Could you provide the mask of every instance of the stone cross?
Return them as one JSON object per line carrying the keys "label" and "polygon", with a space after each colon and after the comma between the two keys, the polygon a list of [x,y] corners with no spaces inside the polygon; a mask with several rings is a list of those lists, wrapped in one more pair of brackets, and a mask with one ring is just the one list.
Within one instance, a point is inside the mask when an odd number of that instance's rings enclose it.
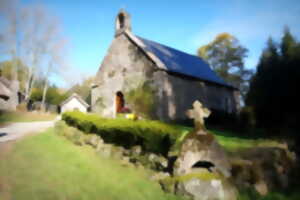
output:
{"label": "stone cross", "polygon": [[194,119],[195,128],[196,130],[205,129],[204,120],[204,118],[207,118],[210,114],[211,113],[209,109],[205,108],[198,100],[193,103],[193,109],[188,110],[187,112],[187,116],[192,119]]}

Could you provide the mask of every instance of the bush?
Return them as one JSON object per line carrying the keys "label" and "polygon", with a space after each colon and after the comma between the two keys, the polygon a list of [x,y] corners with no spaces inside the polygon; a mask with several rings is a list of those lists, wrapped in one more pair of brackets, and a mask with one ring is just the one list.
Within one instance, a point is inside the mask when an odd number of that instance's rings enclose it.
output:
{"label": "bush", "polygon": [[256,121],[255,123],[255,118],[254,114],[253,109],[252,107],[244,107],[241,111],[239,115],[239,126],[240,132],[251,132],[255,127]]}
{"label": "bush", "polygon": [[289,193],[285,193],[280,191],[275,192],[273,191],[269,192],[268,194],[264,196],[260,196],[253,188],[247,188],[249,189],[244,189],[240,191],[239,192],[238,200],[254,200],[252,199],[259,200],[298,200],[300,196],[299,192],[297,190]]}
{"label": "bush", "polygon": [[168,124],[157,121],[145,120],[141,120],[135,121],[127,119],[111,119],[103,118],[95,114],[86,114],[76,111],[71,112],[67,112],[63,114],[62,118],[66,123],[79,129],[87,133],[95,133],[101,136],[106,143],[111,143],[122,146],[126,148],[129,148],[133,146],[138,145],[142,146],[143,150],[164,155],[168,155],[167,154],[173,144],[175,144],[176,140],[180,136],[182,131]]}

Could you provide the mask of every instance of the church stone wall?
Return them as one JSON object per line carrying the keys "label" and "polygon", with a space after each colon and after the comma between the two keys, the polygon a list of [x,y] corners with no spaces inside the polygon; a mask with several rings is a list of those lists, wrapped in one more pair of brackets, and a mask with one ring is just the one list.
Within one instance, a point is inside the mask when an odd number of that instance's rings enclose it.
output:
{"label": "church stone wall", "polygon": [[[126,96],[125,94],[139,87],[144,83],[151,80],[151,76],[152,72],[155,68],[154,64],[145,56],[143,52],[139,50],[137,46],[133,44],[125,34],[122,34],[114,39],[110,47],[106,56],[103,61],[99,70],[96,77],[95,85],[92,90],[92,111],[108,117],[113,117],[114,113],[114,101],[116,93],[120,91]],[[127,104],[126,98],[124,103]]]}
{"label": "church stone wall", "polygon": [[[92,90],[92,111],[107,117],[113,117],[115,108],[115,95],[119,90],[125,95],[125,105],[135,112],[135,104],[140,104],[140,110],[149,112],[150,111],[141,107],[150,107],[151,114],[147,113],[147,116],[165,121],[178,120],[182,120],[186,119],[185,111],[191,108],[192,104],[195,100],[200,100],[207,108],[230,112],[236,112],[238,103],[235,92],[233,90],[220,86],[181,76],[174,75],[162,70],[159,70],[151,60],[147,58],[143,51],[130,41],[125,34],[121,34],[113,40],[112,44],[109,49],[96,76],[96,84]],[[146,90],[145,83],[152,88],[153,95],[146,94],[140,99],[136,99],[135,102],[130,102],[131,99],[127,98],[127,94],[133,91],[142,92]],[[151,105],[143,104],[150,101]],[[137,114],[142,114],[138,110]]]}
{"label": "church stone wall", "polygon": [[191,79],[181,76],[177,76],[164,71],[159,71],[154,73],[154,82],[158,88],[157,95],[158,101],[160,102],[159,106],[156,111],[157,117],[162,120],[168,121],[173,120],[185,120],[186,116],[185,114],[188,109],[191,109],[192,105],[195,100],[198,100],[202,102],[204,106],[215,110],[224,111],[228,113],[233,113],[237,112],[238,99],[239,93],[231,89],[213,84],[197,80]]}

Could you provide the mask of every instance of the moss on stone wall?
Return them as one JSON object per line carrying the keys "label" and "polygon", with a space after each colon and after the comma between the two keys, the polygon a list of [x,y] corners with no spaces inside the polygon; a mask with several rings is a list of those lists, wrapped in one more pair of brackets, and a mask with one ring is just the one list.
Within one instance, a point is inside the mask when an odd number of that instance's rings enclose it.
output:
{"label": "moss on stone wall", "polygon": [[108,77],[110,78],[114,77],[114,76],[116,72],[116,71],[113,70],[108,73]]}
{"label": "moss on stone wall", "polygon": [[170,192],[175,192],[175,187],[180,183],[188,182],[189,181],[193,179],[197,179],[203,181],[219,180],[223,181],[224,179],[220,174],[216,173],[206,172],[202,171],[202,172],[186,174],[181,176],[168,177],[161,180],[160,179],[160,183],[165,190],[165,191]]}
{"label": "moss on stone wall", "polygon": [[96,101],[95,103],[95,107],[99,109],[100,110],[107,108],[106,107],[103,101],[104,101],[103,98],[104,97],[99,97]]}
{"label": "moss on stone wall", "polygon": [[132,111],[141,116],[150,119],[154,117],[156,104],[155,91],[155,89],[150,85],[152,84],[148,81],[144,82],[144,83],[133,89],[132,89],[125,93],[125,98]]}

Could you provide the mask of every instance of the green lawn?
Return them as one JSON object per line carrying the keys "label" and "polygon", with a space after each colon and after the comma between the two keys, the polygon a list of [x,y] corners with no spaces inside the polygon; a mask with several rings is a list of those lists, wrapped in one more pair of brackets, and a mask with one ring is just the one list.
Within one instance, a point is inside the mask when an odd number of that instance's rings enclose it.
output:
{"label": "green lawn", "polygon": [[255,147],[278,147],[284,145],[277,141],[278,140],[263,138],[252,138],[242,137],[229,131],[209,130],[215,135],[218,140],[218,141],[227,151],[232,152],[244,149]]}
{"label": "green lawn", "polygon": [[53,114],[36,112],[25,112],[18,111],[14,112],[0,112],[0,125],[3,124],[15,122],[24,122],[41,121],[46,121],[56,119],[54,118],[58,115]]}
{"label": "green lawn", "polygon": [[[148,180],[146,170],[138,169],[131,167],[123,167],[119,161],[102,158],[95,154],[90,148],[76,146],[72,144],[64,138],[53,133],[53,128],[42,134],[28,137],[16,143],[7,157],[1,158],[0,167],[0,196],[7,196],[14,200],[63,200],[67,199],[78,200],[84,199],[89,200],[97,199],[110,200],[127,200],[180,199],[180,198],[163,192],[160,188],[159,184]],[[6,191],[2,190],[6,187]]]}
{"label": "green lawn", "polygon": [[[262,137],[260,138],[256,136],[251,138],[252,137],[244,137],[236,133],[229,131],[220,130],[212,129],[207,130],[211,133],[213,133],[216,137],[219,143],[224,147],[226,151],[231,152],[236,152],[236,151],[254,147],[278,147],[283,145],[279,142],[273,139],[264,138]],[[182,130],[182,137],[178,140],[181,141],[184,137],[186,135],[194,128],[182,126],[175,126]]]}

